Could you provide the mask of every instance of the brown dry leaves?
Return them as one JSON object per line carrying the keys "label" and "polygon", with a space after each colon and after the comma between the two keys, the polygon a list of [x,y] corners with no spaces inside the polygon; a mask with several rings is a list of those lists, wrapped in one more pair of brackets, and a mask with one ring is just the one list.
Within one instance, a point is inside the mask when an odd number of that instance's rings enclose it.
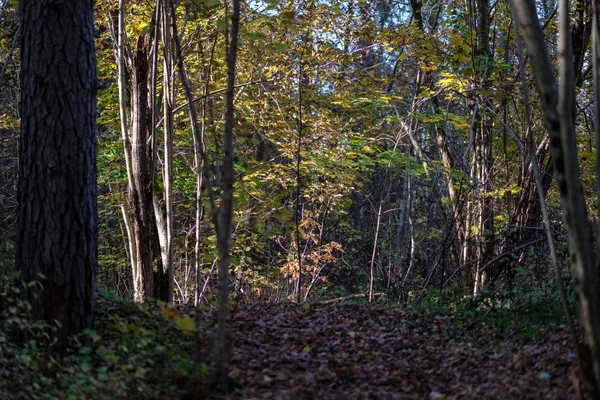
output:
{"label": "brown dry leaves", "polygon": [[261,304],[233,312],[230,328],[234,339],[231,376],[242,383],[244,389],[228,397],[232,399],[572,399],[574,395],[569,378],[569,368],[576,362],[568,346],[568,336],[565,329],[557,328],[545,332],[543,340],[531,340],[522,345],[515,331],[500,335],[484,326],[473,326],[469,330],[452,318],[413,316],[401,310],[349,305],[269,305]]}

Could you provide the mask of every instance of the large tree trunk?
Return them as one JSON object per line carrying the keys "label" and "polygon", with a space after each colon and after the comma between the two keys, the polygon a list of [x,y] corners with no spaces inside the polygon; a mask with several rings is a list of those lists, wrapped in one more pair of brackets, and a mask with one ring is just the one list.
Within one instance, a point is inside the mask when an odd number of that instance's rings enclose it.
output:
{"label": "large tree trunk", "polygon": [[33,318],[59,322],[58,347],[64,349],[67,336],[91,327],[97,262],[96,149],[96,92],[97,84],[94,45],[93,0],[65,0],[57,7],[51,7],[43,2],[22,0],[19,4],[22,31],[21,44],[21,139],[20,156],[17,266],[25,282],[41,281],[41,285],[27,285],[23,290],[23,296],[31,302]]}

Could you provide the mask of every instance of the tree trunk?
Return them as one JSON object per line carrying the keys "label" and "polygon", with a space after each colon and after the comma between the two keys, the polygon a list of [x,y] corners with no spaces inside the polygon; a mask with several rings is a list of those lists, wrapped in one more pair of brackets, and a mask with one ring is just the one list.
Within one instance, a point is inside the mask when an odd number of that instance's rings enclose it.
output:
{"label": "tree trunk", "polygon": [[[459,195],[456,190],[457,183],[454,178],[453,171],[455,164],[447,142],[446,128],[438,125],[435,126],[436,141],[437,143],[442,165],[446,173],[448,196],[450,200],[450,209],[446,211],[456,231],[458,247],[459,249],[458,253],[463,253],[460,249],[462,244],[465,243],[466,231],[464,222],[463,206]],[[436,83],[436,78],[433,72],[424,72],[419,69],[416,80],[416,91],[418,91],[421,84],[420,76],[423,76],[422,80],[425,86],[434,91],[437,90]],[[422,17],[422,1],[411,0],[411,4],[415,21],[422,34],[425,35],[425,29]],[[442,106],[437,95],[432,97],[432,107],[434,113],[441,113]],[[422,152],[413,137],[409,135],[413,147],[419,158],[423,159]],[[410,110],[413,114],[416,110],[415,106],[416,95]],[[438,196],[441,210],[447,209],[441,203],[441,196]],[[427,169],[424,163],[424,167],[427,174]]]}
{"label": "tree trunk", "polygon": [[[485,284],[486,274],[482,269],[492,257],[494,244],[493,232],[494,228],[493,221],[493,198],[490,194],[493,190],[491,177],[493,164],[492,152],[493,134],[493,127],[491,117],[480,113],[477,115],[478,125],[477,139],[475,143],[475,170],[479,188],[478,195],[478,216],[477,255],[478,261],[475,265],[475,273],[474,296],[478,295]],[[490,17],[490,9],[489,0],[477,0],[477,55],[482,65],[478,66],[481,72],[477,78],[481,83],[481,88],[484,92],[490,89],[488,66],[492,63],[492,53],[489,45]]]}
{"label": "tree trunk", "polygon": [[234,157],[233,150],[234,93],[240,12],[240,0],[233,0],[233,11],[231,19],[231,33],[229,50],[227,56],[228,73],[226,99],[225,129],[223,149],[224,153],[222,195],[219,213],[219,224],[218,247],[220,256],[219,275],[219,297],[217,337],[217,352],[216,375],[217,379],[223,389],[228,389],[229,376],[230,346],[227,331],[230,255],[232,222],[233,222],[233,192],[234,174],[233,163]]}
{"label": "tree trunk", "polygon": [[130,184],[129,191],[133,206],[133,215],[135,238],[137,252],[138,282],[134,300],[141,302],[147,297],[154,295],[153,268],[151,243],[152,203],[149,168],[149,159],[147,149],[147,141],[149,137],[148,68],[149,38],[141,35],[138,39],[132,61],[132,102],[131,115],[132,123],[130,132],[133,180]]}
{"label": "tree trunk", "polygon": [[[118,75],[119,112],[120,114],[120,126],[123,144],[125,164],[128,181],[128,190],[133,180],[133,173],[131,163],[131,146],[128,128],[128,123],[126,87],[127,82],[125,60],[126,55],[125,50],[125,41],[126,37],[125,28],[125,0],[119,0],[117,45],[116,60]],[[125,225],[126,224],[128,236],[134,293],[134,298],[138,290],[138,279],[137,250],[135,238],[135,232],[129,210],[130,208],[127,202],[131,200],[129,192],[127,198],[123,200],[121,208]]]}
{"label": "tree trunk", "polygon": [[161,200],[158,193],[153,193],[152,197],[155,222],[157,230],[158,237],[161,256],[161,260],[163,272],[167,272],[166,267],[168,264],[168,257],[167,234],[167,228],[165,212],[164,208],[161,204]]}
{"label": "tree trunk", "polygon": [[132,224],[129,216],[130,214],[127,205],[127,199],[122,199],[120,207],[127,238],[127,244],[126,248],[130,261],[132,270],[133,290],[134,295],[137,291],[137,275],[138,271],[136,267],[137,265],[137,254],[134,238],[134,234]]}
{"label": "tree trunk", "polygon": [[529,57],[544,114],[544,125],[550,136],[554,175],[557,181],[568,234],[574,281],[579,300],[580,321],[584,329],[584,336],[592,361],[592,381],[598,394],[600,387],[600,304],[598,296],[598,284],[591,229],[581,183],[577,154],[577,146],[575,134],[575,99],[574,86],[575,82],[570,36],[568,0],[560,0],[559,5],[559,70],[561,89],[559,93],[553,67],[549,57],[543,32],[539,23],[535,2],[524,0],[514,0],[515,10]]}
{"label": "tree trunk", "polygon": [[[229,282],[230,246],[233,215],[233,183],[234,179],[233,160],[233,125],[234,109],[233,105],[235,77],[235,70],[238,42],[240,4],[239,0],[234,0],[233,5],[231,41],[227,57],[228,67],[228,78],[226,94],[226,104],[223,171],[222,188],[222,196],[219,210],[216,209],[214,183],[210,178],[209,165],[198,123],[198,115],[183,62],[178,63],[178,69],[188,103],[192,131],[201,154],[204,178],[208,186],[207,191],[211,209],[211,215],[217,235],[217,245],[219,252],[219,303],[217,321],[216,354],[216,364],[215,377],[217,382],[223,390],[227,390],[229,385],[229,378],[228,374],[230,355],[230,347],[227,328]],[[177,60],[182,60],[182,50],[177,31],[174,2],[170,0],[170,5],[172,21],[172,37],[174,41]]]}
{"label": "tree trunk", "polygon": [[162,251],[166,256],[163,261],[163,267],[168,273],[168,293],[167,291],[168,302],[173,303],[173,287],[174,283],[173,240],[172,192],[173,176],[173,105],[174,91],[171,83],[173,67],[172,46],[169,27],[169,7],[163,7],[162,20],[162,25],[164,56],[163,70],[164,130],[164,182],[165,218],[165,250]]}
{"label": "tree trunk", "polygon": [[96,152],[96,92],[97,86],[94,44],[93,0],[65,0],[56,8],[41,2],[22,0],[19,4],[21,28],[21,130],[20,155],[17,267],[22,273],[22,279],[26,282],[40,281],[41,285],[27,285],[22,292],[23,297],[31,302],[33,318],[60,323],[57,348],[64,350],[67,336],[78,333],[92,325],[97,257]]}

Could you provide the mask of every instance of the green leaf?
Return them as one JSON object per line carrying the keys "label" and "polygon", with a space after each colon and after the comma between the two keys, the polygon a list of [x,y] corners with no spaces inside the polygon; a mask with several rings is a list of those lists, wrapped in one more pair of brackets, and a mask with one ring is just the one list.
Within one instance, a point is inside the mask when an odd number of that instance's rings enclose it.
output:
{"label": "green leaf", "polygon": [[277,43],[273,45],[273,47],[274,49],[279,52],[283,52],[287,51],[288,47],[289,46],[283,43]]}

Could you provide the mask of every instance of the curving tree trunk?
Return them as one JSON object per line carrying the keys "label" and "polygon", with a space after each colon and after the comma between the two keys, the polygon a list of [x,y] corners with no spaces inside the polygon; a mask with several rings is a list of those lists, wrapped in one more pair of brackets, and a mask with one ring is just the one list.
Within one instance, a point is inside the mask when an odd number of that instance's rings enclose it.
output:
{"label": "curving tree trunk", "polygon": [[17,266],[25,282],[37,281],[42,284],[27,285],[22,292],[24,298],[31,302],[33,318],[60,323],[57,347],[64,350],[68,336],[91,327],[97,266],[96,140],[96,96],[97,84],[94,45],[93,0],[66,0],[54,5],[32,0],[23,0],[19,2],[21,32],[21,137],[20,156]]}
{"label": "curving tree trunk", "polygon": [[514,0],[514,6],[533,72],[544,116],[544,126],[549,133],[554,174],[558,185],[568,235],[574,282],[578,296],[580,319],[589,355],[591,359],[591,370],[589,374],[597,395],[600,391],[600,300],[598,294],[598,280],[592,233],[580,177],[575,130],[575,78],[572,47],[570,35],[569,4],[568,0],[559,0],[559,65],[560,91],[549,56],[543,32],[538,19],[535,0]]}

